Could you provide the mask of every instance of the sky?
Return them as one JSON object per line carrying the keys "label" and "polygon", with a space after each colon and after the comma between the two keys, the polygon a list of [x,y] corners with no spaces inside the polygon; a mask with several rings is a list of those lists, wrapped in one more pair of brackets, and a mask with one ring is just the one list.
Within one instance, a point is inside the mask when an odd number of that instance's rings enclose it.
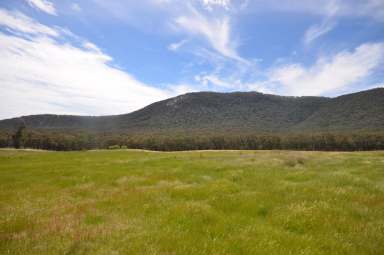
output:
{"label": "sky", "polygon": [[154,102],[189,92],[206,91],[228,92],[237,91],[250,91],[289,96],[334,96],[384,86],[384,0],[168,0],[0,0],[0,119],[43,113],[86,115],[103,115],[128,113]]}

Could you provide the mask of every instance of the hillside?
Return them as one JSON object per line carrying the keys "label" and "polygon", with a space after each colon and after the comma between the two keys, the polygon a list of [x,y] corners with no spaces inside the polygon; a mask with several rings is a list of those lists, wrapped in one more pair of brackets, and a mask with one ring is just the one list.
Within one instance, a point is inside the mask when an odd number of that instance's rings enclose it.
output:
{"label": "hillside", "polygon": [[330,100],[326,98],[314,97],[304,97],[298,98],[269,95],[253,92],[221,93],[204,92],[183,95],[153,104],[140,110],[120,118],[120,128],[125,129],[174,130],[202,130],[211,131],[220,130],[243,131],[258,131],[262,132],[277,131],[290,128],[309,117],[325,103]]}
{"label": "hillside", "polygon": [[207,92],[189,93],[152,104],[142,109],[128,114],[111,116],[92,117],[88,116],[38,115],[27,116],[0,121],[0,130],[13,130],[23,124],[33,130],[65,130],[100,131],[129,132],[168,132],[179,131],[212,132],[223,131],[255,133],[266,132],[291,132],[328,131],[384,130],[384,88],[379,88],[370,90],[341,96],[335,98],[317,97],[289,97],[270,95],[254,92],[217,93]]}
{"label": "hillside", "polygon": [[302,130],[326,130],[330,131],[345,130],[358,130],[362,129],[375,130],[384,130],[384,88],[379,88],[371,90],[341,96],[331,100],[326,104],[325,104],[304,121],[295,127]]}

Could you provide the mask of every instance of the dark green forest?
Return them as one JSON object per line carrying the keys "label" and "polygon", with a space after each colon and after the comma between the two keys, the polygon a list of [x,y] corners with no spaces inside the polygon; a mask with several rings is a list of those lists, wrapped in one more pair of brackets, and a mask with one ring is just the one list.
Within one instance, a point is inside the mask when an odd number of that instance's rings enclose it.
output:
{"label": "dark green forest", "polygon": [[302,134],[297,133],[285,134],[248,134],[212,133],[188,134],[176,133],[171,136],[170,135],[157,133],[138,135],[107,133],[64,132],[52,131],[33,131],[23,127],[13,133],[9,132],[0,132],[0,147],[28,148],[63,151],[78,150],[103,149],[118,149],[123,148],[156,150],[163,151],[200,150],[222,150],[226,149],[253,150],[268,150],[272,149],[297,150],[351,151],[368,150],[384,150],[384,133],[377,132],[341,133],[324,133]]}
{"label": "dark green forest", "polygon": [[92,116],[50,115],[32,115],[0,121],[0,147],[30,148],[54,150],[78,150],[116,148],[133,148],[168,151],[179,150],[228,149],[279,149],[302,150],[384,150],[384,88],[378,88],[333,98],[319,97],[289,97],[270,95],[254,92],[216,93],[210,92],[189,93],[152,104],[137,111],[128,114],[96,117]]}

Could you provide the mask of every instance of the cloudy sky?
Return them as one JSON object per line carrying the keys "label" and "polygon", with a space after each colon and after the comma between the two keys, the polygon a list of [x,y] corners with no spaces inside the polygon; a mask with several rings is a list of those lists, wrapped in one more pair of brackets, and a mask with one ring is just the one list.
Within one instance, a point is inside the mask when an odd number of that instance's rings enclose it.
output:
{"label": "cloudy sky", "polygon": [[305,96],[334,96],[384,85],[384,0],[172,0],[3,0],[0,4],[0,119],[24,115],[45,113],[95,115],[128,113],[153,102],[192,91],[255,91],[282,95]]}

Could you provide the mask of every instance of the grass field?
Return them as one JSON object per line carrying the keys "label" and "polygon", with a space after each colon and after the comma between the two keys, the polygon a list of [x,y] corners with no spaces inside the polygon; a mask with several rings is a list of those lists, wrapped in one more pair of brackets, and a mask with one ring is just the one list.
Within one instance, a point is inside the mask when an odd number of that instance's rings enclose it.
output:
{"label": "grass field", "polygon": [[1,150],[0,155],[0,254],[183,254],[384,254],[384,152],[356,152],[352,153],[267,151],[220,151],[167,153],[123,150],[119,151],[57,152]]}

